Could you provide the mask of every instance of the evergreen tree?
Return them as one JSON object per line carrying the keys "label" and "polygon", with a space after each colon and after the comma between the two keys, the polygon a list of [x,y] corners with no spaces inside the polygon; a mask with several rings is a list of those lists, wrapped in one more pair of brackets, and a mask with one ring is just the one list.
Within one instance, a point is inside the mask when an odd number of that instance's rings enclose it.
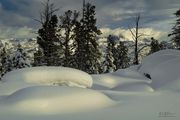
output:
{"label": "evergreen tree", "polygon": [[12,65],[11,71],[13,69],[17,69],[29,67],[31,66],[30,61],[28,58],[27,53],[23,50],[21,45],[19,43],[18,46],[17,50],[12,57],[12,63],[11,67]]}
{"label": "evergreen tree", "polygon": [[8,71],[8,67],[7,63],[8,61],[8,57],[5,47],[2,47],[1,49],[0,56],[1,60],[0,65],[0,78]]}
{"label": "evergreen tree", "polygon": [[114,72],[115,70],[122,69],[129,67],[130,63],[130,58],[128,56],[128,48],[123,44],[125,43],[120,41],[118,44],[119,38],[117,36],[109,35],[107,39],[107,46],[106,55],[104,63],[104,72]]}
{"label": "evergreen tree", "polygon": [[[59,40],[57,34],[57,27],[58,19],[56,15],[54,15],[55,10],[53,4],[50,4],[50,1],[48,0],[45,4],[44,10],[41,15],[41,20],[42,28],[38,30],[38,34],[39,36],[37,38],[37,42],[39,46],[42,50],[43,54],[42,53],[44,61],[47,66],[54,66],[58,64],[58,58],[59,58],[58,54]],[[37,55],[37,53],[33,55],[36,57],[34,58],[39,58],[35,56]],[[38,59],[34,61],[38,61],[40,59]],[[40,52],[39,50],[38,52]]]}
{"label": "evergreen tree", "polygon": [[57,28],[56,30],[57,26],[58,20],[56,15],[53,15],[51,18],[51,20],[43,26],[43,28],[38,31],[39,35],[37,39],[37,42],[42,50],[43,50],[44,60],[46,65],[48,66],[52,66],[57,65],[58,58],[57,53],[58,55],[57,51],[58,52],[57,50],[59,46],[58,47],[59,43],[58,45],[59,40],[56,34]]}
{"label": "evergreen tree", "polygon": [[8,72],[12,70],[12,61],[11,57],[10,52],[7,47],[8,45],[8,43],[5,43],[5,45],[1,43],[0,48],[0,77],[2,77],[4,75]]}
{"label": "evergreen tree", "polygon": [[[101,60],[100,62],[101,56],[101,52],[100,54],[99,46],[97,40],[97,36],[101,34],[101,31],[97,28],[96,24],[95,11],[95,6],[90,4],[90,3],[85,4],[85,2],[84,1],[83,8],[83,15],[81,20],[80,23],[76,22],[75,33],[75,39],[77,47],[75,54],[77,60],[76,62],[78,69],[85,71],[92,74],[93,73],[98,73],[100,66]],[[80,33],[77,33],[78,32]]]}
{"label": "evergreen tree", "polygon": [[157,42],[159,41],[154,39],[154,38],[151,38],[152,42],[151,40],[150,49],[150,53],[148,54],[151,54],[160,50],[161,50],[161,46],[159,42]]}
{"label": "evergreen tree", "polygon": [[43,58],[44,54],[43,56],[43,50],[40,48],[39,47],[35,53],[34,52],[34,57],[33,66],[43,66],[45,62]]}
{"label": "evergreen tree", "polygon": [[83,28],[80,22],[78,21],[76,21],[75,24],[75,26],[73,30],[74,32],[74,37],[75,43],[73,45],[74,49],[75,47],[75,52],[74,56],[75,60],[74,67],[78,69],[83,70],[84,64],[84,60],[86,52],[85,54],[84,38],[83,40],[82,38],[83,32]]}
{"label": "evergreen tree", "polygon": [[172,33],[167,36],[172,36],[172,40],[175,44],[177,49],[180,49],[180,8],[175,14],[175,15],[177,18],[175,25],[172,29]]}
{"label": "evergreen tree", "polygon": [[73,29],[75,26],[79,13],[77,11],[71,12],[73,11],[69,10],[65,12],[64,15],[60,16],[60,21],[61,23],[59,27],[60,27],[60,30],[64,30],[64,34],[62,35],[60,35],[61,42],[64,55],[63,60],[63,66],[70,67],[72,67],[74,61],[72,56],[73,52],[73,44],[74,40]]}
{"label": "evergreen tree", "polygon": [[109,73],[110,72],[114,72],[116,68],[115,64],[114,63],[115,59],[114,58],[114,53],[116,52],[115,45],[115,41],[111,35],[109,35],[107,39],[107,43],[106,56],[104,63],[104,68],[105,66],[104,71],[104,72]]}
{"label": "evergreen tree", "polygon": [[121,69],[123,69],[129,67],[130,63],[130,58],[128,56],[128,49],[124,44],[124,43],[120,41],[119,44],[118,46],[117,44],[117,47],[114,53],[113,54],[115,60],[114,61],[115,67],[116,65],[116,70]]}

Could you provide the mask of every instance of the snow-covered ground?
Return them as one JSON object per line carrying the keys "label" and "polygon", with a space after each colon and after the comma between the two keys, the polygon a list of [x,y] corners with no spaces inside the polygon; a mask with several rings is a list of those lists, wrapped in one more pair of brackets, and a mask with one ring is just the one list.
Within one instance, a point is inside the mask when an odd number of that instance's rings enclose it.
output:
{"label": "snow-covered ground", "polygon": [[82,71],[70,68],[60,67],[34,67],[32,68],[26,68],[13,71],[8,73],[4,76],[2,80],[2,84],[0,84],[0,95],[5,94],[11,94],[16,91],[20,89],[25,88],[31,86],[45,85],[46,86],[63,86],[61,85],[68,86],[75,86],[84,88],[91,87],[93,83],[92,78],[90,75]]}
{"label": "snow-covered ground", "polygon": [[[11,72],[6,75],[0,83],[0,120],[179,120],[180,118],[180,61],[180,51],[172,50],[164,50],[153,54],[144,59],[140,65],[131,67],[123,70],[119,70],[113,73],[98,75],[93,75],[91,76],[86,73],[74,69],[58,67],[49,67],[29,68]],[[144,74],[148,74],[151,79],[147,78]]]}

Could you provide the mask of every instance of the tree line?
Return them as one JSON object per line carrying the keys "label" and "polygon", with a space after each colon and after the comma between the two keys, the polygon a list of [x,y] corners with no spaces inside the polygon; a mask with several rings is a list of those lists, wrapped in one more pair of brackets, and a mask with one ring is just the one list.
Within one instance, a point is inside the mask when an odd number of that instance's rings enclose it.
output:
{"label": "tree line", "polygon": [[108,46],[106,51],[105,60],[102,60],[103,56],[101,51],[99,47],[98,37],[101,33],[96,24],[97,20],[95,17],[96,13],[94,5],[85,2],[85,0],[83,2],[82,12],[80,12],[69,10],[59,17],[55,14],[54,14],[56,10],[52,3],[48,0],[45,5],[43,13],[41,13],[41,19],[39,22],[42,24],[42,28],[38,32],[37,42],[39,45],[39,49],[34,55],[34,66],[44,66],[42,65],[51,66],[62,66],[75,68],[89,73],[94,74],[102,73],[112,71],[122,68],[128,67],[129,58],[127,58],[128,49],[124,46],[122,42],[117,45],[110,35],[107,40]]}

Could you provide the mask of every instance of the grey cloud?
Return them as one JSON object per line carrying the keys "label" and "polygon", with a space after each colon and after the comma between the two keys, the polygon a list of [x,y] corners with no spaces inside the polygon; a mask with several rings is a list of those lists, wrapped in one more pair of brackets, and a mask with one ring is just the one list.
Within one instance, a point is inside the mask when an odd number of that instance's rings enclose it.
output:
{"label": "grey cloud", "polygon": [[[96,13],[98,25],[100,27],[105,27],[116,28],[120,27],[125,28],[129,26],[132,26],[134,22],[133,18],[136,14],[137,13],[141,13],[142,19],[141,21],[142,27],[147,27],[151,28],[152,27],[155,29],[160,30],[169,31],[171,27],[172,26],[171,21],[173,22],[174,18],[173,13],[178,9],[180,5],[180,1],[178,0],[85,0],[92,3],[96,5]],[[38,19],[39,17],[39,13],[42,9],[42,5],[41,2],[47,1],[45,0],[7,0],[13,3],[13,5],[15,5],[17,9],[13,11],[9,11],[5,9],[4,10],[1,4],[0,5],[0,15],[1,13],[0,25],[12,27],[22,27],[27,26],[36,29],[40,26],[39,25],[36,21],[32,20],[35,18]],[[82,0],[51,0],[59,10],[58,13],[60,15],[65,11],[70,9],[73,10],[81,10],[82,8]]]}

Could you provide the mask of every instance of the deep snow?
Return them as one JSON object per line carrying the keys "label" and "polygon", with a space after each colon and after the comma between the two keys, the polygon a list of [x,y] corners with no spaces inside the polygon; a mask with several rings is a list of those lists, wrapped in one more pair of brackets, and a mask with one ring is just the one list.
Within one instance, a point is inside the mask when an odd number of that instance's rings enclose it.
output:
{"label": "deep snow", "polygon": [[99,92],[93,90],[80,88],[76,87],[68,87],[64,86],[60,87],[56,86],[35,86],[33,87],[29,87],[19,90],[12,94],[8,96],[1,99],[0,102],[0,106],[5,108],[6,109],[10,109],[11,112],[15,112],[22,113],[27,114],[25,113],[34,114],[61,114],[70,113],[81,112],[83,111],[97,109],[109,106],[114,104],[114,102],[106,96],[103,94]]}
{"label": "deep snow", "polygon": [[164,89],[164,87],[166,91],[167,89],[174,90],[179,90],[180,92],[180,51],[176,50],[163,50],[161,51],[156,53],[149,56],[142,61],[142,64],[139,70],[139,72],[143,73],[147,73],[151,76],[152,80],[151,86],[156,89]]}
{"label": "deep snow", "polygon": [[[11,73],[7,74],[0,84],[0,119],[5,120],[121,120],[180,120],[180,73],[179,75],[180,68],[180,52],[175,50],[163,50],[149,56],[143,60],[142,64],[112,73],[100,75],[92,75],[92,77],[83,72],[83,75],[79,70],[75,77],[71,76],[76,71],[64,70],[62,75],[57,75],[58,73],[53,73],[50,75],[56,75],[58,76],[58,81],[63,78],[62,76],[66,74],[72,78],[70,81],[78,80],[78,84],[92,88],[81,88],[78,86],[71,87],[66,84],[59,84],[62,86],[55,86],[52,84],[44,84],[45,80],[51,83],[53,83],[51,78],[55,77],[47,76],[39,80],[35,73],[30,75],[30,81],[26,79],[22,79],[23,74],[28,73],[27,70],[13,71],[14,75]],[[91,84],[84,84],[82,77],[87,78]],[[149,74],[152,79],[147,78],[144,74]],[[19,77],[20,75],[21,79],[15,79]],[[50,73],[51,70],[47,68]],[[93,80],[93,86],[92,83],[92,78]]]}
{"label": "deep snow", "polygon": [[30,68],[26,68],[13,71],[6,74],[2,79],[2,84],[0,84],[0,95],[5,94],[12,94],[13,92],[18,90],[24,88],[31,86],[43,85],[54,86],[73,86],[85,88],[89,88],[92,86],[93,80],[92,82],[92,77],[88,74],[82,71],[76,69],[61,67],[32,67]]}

